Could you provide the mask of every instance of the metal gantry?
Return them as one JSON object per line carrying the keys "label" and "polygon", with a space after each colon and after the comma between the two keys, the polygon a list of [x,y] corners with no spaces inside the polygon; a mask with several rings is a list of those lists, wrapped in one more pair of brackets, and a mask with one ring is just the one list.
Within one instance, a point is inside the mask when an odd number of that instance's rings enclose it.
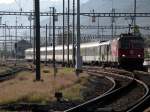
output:
{"label": "metal gantry", "polygon": [[[84,29],[82,30],[87,29],[99,29],[97,28],[102,29],[110,29],[113,27],[108,25],[107,27],[107,25],[103,26],[95,25],[80,25],[80,29]],[[6,26],[6,29],[30,29],[30,26],[7,26],[9,25],[5,26],[0,25],[0,29],[4,29]],[[123,25],[118,25],[113,28],[120,29],[125,29],[129,28],[129,26]],[[139,26],[140,29],[150,30],[150,26],[148,25],[146,26]],[[55,26],[55,29],[67,29],[68,26],[63,26],[65,27],[61,26]],[[48,29],[52,29],[54,27],[52,26],[47,26]],[[40,28],[46,29],[46,26],[40,26]],[[71,25],[70,24],[70,29],[73,29],[73,26]],[[31,26],[31,29],[34,29],[34,26]],[[77,28],[76,25],[74,28]]]}
{"label": "metal gantry", "polygon": [[[150,13],[135,13],[137,14],[133,13],[94,13],[95,17],[150,17]],[[0,15],[2,16],[7,15],[12,15],[16,16],[14,15],[23,16],[34,16],[35,13],[33,12],[15,12],[11,11],[13,12],[5,11],[0,11]],[[53,16],[52,13],[48,12],[40,12],[39,16]],[[93,14],[93,13],[86,12],[84,13],[80,13],[81,16],[91,16],[92,18]],[[56,14],[54,15],[61,16],[64,14],[64,15],[68,15],[68,13],[54,13]],[[69,13],[69,15],[73,15],[73,13]],[[77,15],[77,13],[74,13],[74,15]]]}

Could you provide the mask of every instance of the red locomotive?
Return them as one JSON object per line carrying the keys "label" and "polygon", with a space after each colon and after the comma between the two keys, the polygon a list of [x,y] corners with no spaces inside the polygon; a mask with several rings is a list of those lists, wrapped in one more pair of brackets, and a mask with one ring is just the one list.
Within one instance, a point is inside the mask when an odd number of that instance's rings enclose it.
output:
{"label": "red locomotive", "polygon": [[127,34],[121,34],[119,38],[113,40],[111,44],[112,48],[111,46],[112,54],[112,56],[116,58],[118,62],[119,66],[126,67],[142,68],[143,67],[144,57],[144,40],[139,34],[139,36],[131,34],[131,33]]}

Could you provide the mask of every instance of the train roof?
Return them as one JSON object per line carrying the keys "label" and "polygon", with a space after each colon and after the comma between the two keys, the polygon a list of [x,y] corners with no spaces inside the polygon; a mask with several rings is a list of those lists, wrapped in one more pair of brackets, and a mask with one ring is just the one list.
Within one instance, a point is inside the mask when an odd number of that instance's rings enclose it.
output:
{"label": "train roof", "polygon": [[142,36],[141,35],[137,35],[132,33],[124,33],[120,35],[120,39],[127,39],[125,38],[130,39],[138,39],[143,40]]}
{"label": "train roof", "polygon": [[[109,45],[111,41],[107,41],[105,42],[95,42],[83,43],[81,44],[81,48],[95,47],[102,45]],[[55,50],[62,50],[63,48],[63,46],[61,45],[57,46],[56,45]],[[53,46],[48,46],[47,49],[48,51],[52,51],[53,50]],[[24,50],[27,52],[32,52],[33,50],[33,48],[29,48],[29,49]],[[40,49],[41,51],[45,51],[46,49],[46,47],[41,47]],[[69,45],[69,49],[72,49],[72,45]],[[64,47],[66,51],[67,47],[67,46],[65,45]]]}
{"label": "train roof", "polygon": [[85,43],[81,44],[81,48],[94,47],[99,46],[99,42],[88,42],[90,43]]}
{"label": "train roof", "polygon": [[29,48],[24,51],[28,52],[33,51],[33,48]]}
{"label": "train roof", "polygon": [[109,45],[110,44],[112,40],[110,40],[108,41],[98,43],[102,46],[103,45]]}
{"label": "train roof", "polygon": [[107,41],[101,42],[95,42],[85,43],[81,44],[81,48],[93,47],[105,45],[109,45],[111,42],[111,40]]}

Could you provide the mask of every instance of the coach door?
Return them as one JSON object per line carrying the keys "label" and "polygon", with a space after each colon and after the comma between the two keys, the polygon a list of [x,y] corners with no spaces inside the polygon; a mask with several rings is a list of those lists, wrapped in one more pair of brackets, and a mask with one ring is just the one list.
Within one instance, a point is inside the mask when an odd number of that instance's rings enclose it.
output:
{"label": "coach door", "polygon": [[99,61],[101,61],[101,46],[99,46]]}

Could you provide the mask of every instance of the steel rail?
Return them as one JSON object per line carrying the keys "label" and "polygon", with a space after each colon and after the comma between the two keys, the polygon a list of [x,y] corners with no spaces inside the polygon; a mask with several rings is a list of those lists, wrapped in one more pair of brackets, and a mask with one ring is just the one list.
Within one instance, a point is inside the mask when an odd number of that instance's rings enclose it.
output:
{"label": "steel rail", "polygon": [[105,78],[109,80],[111,83],[112,81],[113,86],[107,91],[106,91],[103,95],[107,94],[115,89],[116,85],[117,85],[115,80],[111,77],[100,75],[95,74],[90,72],[88,72],[88,74],[96,76],[100,76]]}
{"label": "steel rail", "polygon": [[141,84],[145,86],[146,88],[147,93],[144,97],[143,95],[143,98],[139,99],[133,106],[126,110],[128,112],[134,112],[139,111],[143,111],[144,107],[149,103],[150,99],[150,90],[148,85],[145,85],[147,84],[143,82],[145,81],[141,81]]}
{"label": "steel rail", "polygon": [[[134,81],[141,85],[145,88],[145,94],[139,99],[137,99],[139,100],[135,102],[135,104],[130,107],[127,111],[129,112],[133,112],[133,111],[138,109],[139,105],[141,105],[146,99],[146,101],[149,100],[150,96],[148,96],[149,92],[149,89],[147,85],[143,82],[139,80],[134,77],[136,75],[132,74],[133,77],[126,76],[118,74],[113,73],[110,74],[112,75],[113,75],[125,78],[132,80],[132,82],[125,87],[123,88],[126,88],[134,82]],[[115,90],[106,94],[105,95],[98,98],[98,97],[82,104],[70,109],[69,109],[64,112],[72,112],[80,110],[83,110],[89,106],[93,104],[95,104],[99,102],[100,101],[102,102],[104,99],[103,98],[110,96],[108,95],[112,96],[114,92],[115,93],[116,91],[120,91],[120,87],[119,90]],[[98,73],[102,74],[101,73],[105,74],[109,74],[111,73],[105,72],[99,72],[92,70],[90,72]]]}
{"label": "steel rail", "polygon": [[[131,81],[126,85],[122,87],[116,89],[107,93],[108,94],[104,94],[95,98],[88,101],[77,106],[64,111],[65,112],[73,112],[80,111],[78,112],[82,111],[85,111],[86,109],[87,108],[92,105],[97,103],[105,101],[107,99],[112,96],[116,95],[116,94],[121,92],[122,91],[126,89],[133,83],[134,79],[134,76]],[[94,70],[90,71],[88,69],[88,72],[94,72]],[[102,73],[101,71],[100,75]],[[120,77],[122,77],[121,75]]]}
{"label": "steel rail", "polygon": [[[144,96],[143,96],[139,99],[130,107],[125,111],[130,112],[134,112],[139,110],[141,105],[144,106],[142,105],[150,99],[150,94],[149,96],[150,91],[148,85],[147,85],[142,81],[135,78],[134,77],[134,81],[135,81],[144,87],[146,92],[145,92]],[[128,79],[132,79],[132,77],[120,75],[122,77],[127,77]],[[112,73],[110,74],[117,75],[113,73]],[[119,75],[118,73],[117,76]],[[107,73],[106,71],[105,73]]]}
{"label": "steel rail", "polygon": [[0,78],[0,82],[2,82],[6,80],[13,79],[11,78],[15,77],[15,74],[23,70],[27,70],[27,68],[22,67],[18,67],[16,68],[12,68],[12,70],[7,71],[3,73],[1,73]]}

